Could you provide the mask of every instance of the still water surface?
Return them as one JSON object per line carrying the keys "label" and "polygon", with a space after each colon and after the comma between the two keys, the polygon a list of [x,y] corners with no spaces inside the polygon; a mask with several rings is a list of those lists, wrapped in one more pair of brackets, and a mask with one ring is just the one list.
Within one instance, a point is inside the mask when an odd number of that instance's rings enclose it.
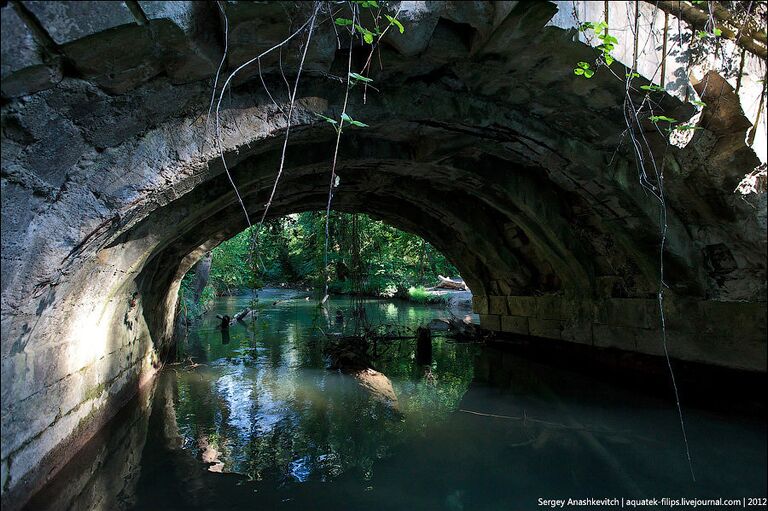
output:
{"label": "still water surface", "polygon": [[[624,388],[576,371],[544,365],[503,351],[435,338],[430,360],[416,354],[413,341],[382,343],[375,367],[390,379],[398,403],[387,403],[368,392],[350,376],[328,370],[323,348],[328,342],[322,332],[352,330],[351,320],[339,325],[333,318],[338,308],[350,317],[351,302],[345,298],[330,300],[331,321],[319,313],[315,303],[292,291],[268,290],[260,294],[261,313],[255,326],[236,325],[223,335],[215,314],[232,314],[248,305],[248,297],[223,298],[179,347],[181,359],[189,357],[199,366],[167,366],[153,387],[140,394],[31,505],[29,509],[219,510],[261,509],[480,510],[539,509],[538,498],[599,497],[739,497],[766,496],[766,427],[765,420],[697,409],[685,410],[697,478],[693,484],[684,458],[674,403],[669,399]],[[365,305],[371,323],[413,327],[449,314],[442,308],[389,300],[368,300]]]}

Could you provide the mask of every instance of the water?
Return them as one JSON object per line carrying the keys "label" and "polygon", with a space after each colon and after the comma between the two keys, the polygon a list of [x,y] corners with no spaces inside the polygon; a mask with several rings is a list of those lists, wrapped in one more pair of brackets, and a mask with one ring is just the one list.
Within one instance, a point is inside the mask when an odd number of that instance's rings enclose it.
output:
{"label": "water", "polygon": [[[291,291],[270,291],[260,295],[261,313],[255,327],[234,325],[226,337],[217,326],[216,313],[234,313],[249,304],[247,298],[223,298],[180,346],[180,359],[190,357],[198,366],[179,365],[166,368],[152,387],[143,392],[29,505],[30,509],[221,510],[257,509],[476,510],[539,509],[538,498],[621,497],[627,498],[758,497],[766,496],[766,424],[764,418],[688,407],[686,416],[698,483],[691,482],[682,448],[674,403],[669,397],[615,384],[566,367],[553,367],[501,350],[434,338],[429,361],[408,340],[380,343],[375,367],[389,378],[398,402],[392,403],[365,389],[351,376],[328,370],[323,348],[329,342],[319,331],[352,331],[348,299],[331,299],[331,322],[320,313],[314,303]],[[370,320],[394,330],[448,315],[442,308],[371,299],[365,305]],[[338,308],[345,310],[346,323],[338,326],[332,316]]]}

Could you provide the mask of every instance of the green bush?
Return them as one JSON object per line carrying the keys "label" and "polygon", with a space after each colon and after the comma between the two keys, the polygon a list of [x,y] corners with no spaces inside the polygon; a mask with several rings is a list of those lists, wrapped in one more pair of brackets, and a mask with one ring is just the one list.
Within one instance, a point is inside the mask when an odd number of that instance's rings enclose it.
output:
{"label": "green bush", "polygon": [[435,295],[426,290],[422,285],[417,287],[410,287],[408,291],[408,295],[410,300],[414,302],[422,304],[431,303],[443,303],[445,299],[441,296]]}

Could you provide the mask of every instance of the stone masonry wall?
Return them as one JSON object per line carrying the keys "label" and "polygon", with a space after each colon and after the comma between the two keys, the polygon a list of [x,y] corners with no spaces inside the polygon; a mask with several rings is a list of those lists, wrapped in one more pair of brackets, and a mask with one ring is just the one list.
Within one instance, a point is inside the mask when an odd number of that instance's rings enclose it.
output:
{"label": "stone masonry wall", "polygon": [[[614,298],[587,300],[556,295],[538,296],[473,296],[473,308],[480,316],[481,326],[492,331],[573,342],[603,348],[613,348],[652,355],[663,355],[659,308],[657,299],[633,298]],[[766,306],[762,303],[723,302],[710,300],[697,301],[665,296],[664,305],[668,351],[671,356],[678,359],[726,366],[748,370],[764,371],[766,356]]]}

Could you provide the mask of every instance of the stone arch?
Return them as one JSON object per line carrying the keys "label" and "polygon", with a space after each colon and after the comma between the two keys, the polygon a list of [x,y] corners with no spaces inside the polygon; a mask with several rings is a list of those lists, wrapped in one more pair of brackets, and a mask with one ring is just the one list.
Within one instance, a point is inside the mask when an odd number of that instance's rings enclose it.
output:
{"label": "stone arch", "polygon": [[[30,492],[155,372],[170,341],[169,317],[175,304],[174,284],[202,252],[245,227],[224,172],[205,117],[210,99],[210,82],[223,49],[215,38],[220,22],[214,9],[148,2],[102,2],[92,14],[88,2],[63,5],[40,2],[3,7],[2,198],[2,503]],[[353,97],[350,110],[372,127],[347,131],[341,151],[341,185],[334,204],[338,209],[367,212],[428,238],[459,266],[475,292],[474,306],[484,327],[510,333],[660,355],[657,305],[659,210],[640,185],[632,156],[622,144],[624,84],[601,72],[590,80],[573,80],[573,62],[594,59],[594,49],[573,40],[573,33],[547,24],[557,9],[549,2],[441,2],[408,18],[409,39],[389,41],[380,51],[385,66],[374,75],[379,93]],[[668,147],[650,123],[644,132],[665,164],[669,228],[666,253],[670,352],[676,358],[765,372],[765,191],[759,193],[754,207],[732,190],[760,162],[743,140],[749,123],[737,108],[728,111],[729,123],[706,122],[686,148]],[[286,169],[272,212],[276,215],[324,206],[333,133],[315,114],[338,115],[342,91],[333,77],[348,58],[329,29],[317,35],[298,103]],[[253,73],[242,77],[224,103],[222,142],[228,163],[255,217],[276,172],[285,121]],[[232,29],[230,69],[251,56],[253,34],[263,36],[260,47],[283,34],[281,4],[225,3]],[[694,108],[660,93],[657,106],[672,118],[688,119]],[[283,105],[282,78],[274,60],[264,63],[264,78]],[[114,41],[136,41],[129,58],[121,58],[127,47]],[[711,89],[729,99],[734,92],[724,86]],[[12,32],[23,44],[6,44]],[[134,21],[137,4],[145,14]]]}

